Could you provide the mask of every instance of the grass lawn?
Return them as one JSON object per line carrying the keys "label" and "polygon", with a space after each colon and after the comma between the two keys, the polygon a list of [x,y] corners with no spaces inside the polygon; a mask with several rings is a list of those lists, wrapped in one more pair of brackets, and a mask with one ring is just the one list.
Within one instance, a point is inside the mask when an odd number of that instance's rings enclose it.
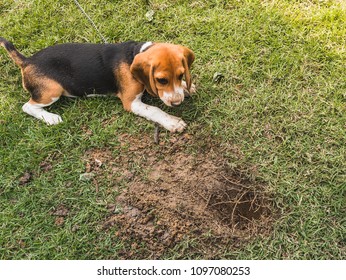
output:
{"label": "grass lawn", "polygon": [[[22,88],[20,72],[4,50],[0,52],[0,259],[94,259],[149,258],[173,259],[194,258],[271,259],[346,259],[346,3],[341,0],[306,1],[264,0],[129,1],[81,0],[80,2],[109,42],[122,42],[128,40],[169,42],[189,46],[197,55],[191,72],[198,92],[178,108],[168,109],[159,101],[147,98],[146,102],[154,104],[174,115],[182,117],[189,126],[182,135],[172,135],[161,130],[159,145],[152,143],[154,124],[124,111],[119,99],[114,98],[69,99],[64,98],[47,109],[62,116],[64,122],[56,126],[49,126],[23,113],[20,108],[30,97]],[[32,0],[17,0],[0,2],[0,36],[12,41],[23,54],[28,56],[49,45],[68,42],[101,42],[100,38],[72,1]],[[243,211],[234,203],[224,206],[223,195],[257,201],[260,215],[255,211],[245,218],[253,204]],[[246,192],[221,191],[237,187],[243,187]],[[83,173],[92,173],[92,179],[80,178]],[[152,21],[145,16],[151,9],[154,13]],[[212,79],[215,73],[221,73],[219,81]],[[185,196],[187,204],[177,199],[179,195]]]}

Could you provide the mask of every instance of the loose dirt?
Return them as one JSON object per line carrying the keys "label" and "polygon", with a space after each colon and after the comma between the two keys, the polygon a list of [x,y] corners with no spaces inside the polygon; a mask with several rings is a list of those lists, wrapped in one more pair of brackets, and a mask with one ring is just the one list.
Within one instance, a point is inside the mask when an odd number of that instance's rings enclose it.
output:
{"label": "loose dirt", "polygon": [[188,134],[167,137],[156,145],[150,135],[133,136],[125,134],[119,137],[121,149],[120,153],[115,154],[109,149],[95,149],[88,151],[85,158],[87,171],[106,177],[114,182],[114,186],[120,193],[115,201],[107,206],[109,214],[102,223],[102,230],[108,230],[115,226],[117,230],[117,238],[121,239],[127,248],[119,254],[124,259],[163,258],[175,251],[175,258],[201,257],[207,259],[224,258],[225,252],[235,250],[254,237],[267,234],[270,230],[271,222],[270,197],[266,190],[266,185],[244,172],[231,167],[231,163],[224,157],[225,150],[210,139],[203,139],[203,145],[198,145],[199,140]]}

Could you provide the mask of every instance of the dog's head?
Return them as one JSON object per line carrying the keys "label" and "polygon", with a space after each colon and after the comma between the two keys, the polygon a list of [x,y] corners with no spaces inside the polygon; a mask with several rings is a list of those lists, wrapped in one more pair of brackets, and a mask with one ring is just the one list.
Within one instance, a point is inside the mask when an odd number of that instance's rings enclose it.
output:
{"label": "dog's head", "polygon": [[183,46],[164,43],[155,43],[146,50],[136,55],[131,66],[131,71],[133,75],[138,81],[144,85],[149,94],[157,96],[168,106],[178,106],[184,99],[184,92],[183,79],[185,76],[186,88],[189,91],[191,87],[190,67],[194,60],[194,53],[189,49]]}

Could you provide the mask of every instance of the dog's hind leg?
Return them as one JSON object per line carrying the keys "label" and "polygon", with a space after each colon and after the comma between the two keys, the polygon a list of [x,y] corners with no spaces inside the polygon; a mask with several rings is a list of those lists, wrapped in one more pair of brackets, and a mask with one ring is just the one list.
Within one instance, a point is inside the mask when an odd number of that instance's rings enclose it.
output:
{"label": "dog's hind leg", "polygon": [[56,81],[43,76],[33,75],[34,71],[30,70],[28,66],[23,72],[23,82],[24,88],[28,90],[31,94],[31,98],[28,102],[24,104],[22,108],[24,112],[36,118],[44,121],[49,125],[54,125],[63,121],[59,115],[47,112],[44,108],[52,104],[57,101],[64,92],[63,87]]}
{"label": "dog's hind leg", "polygon": [[36,118],[44,121],[45,122],[49,125],[54,125],[59,123],[63,121],[62,120],[60,116],[56,114],[50,113],[43,109],[43,108],[48,106],[57,101],[60,98],[52,98],[51,102],[46,104],[40,103],[37,102],[32,99],[31,99],[26,103],[24,104],[22,108],[24,112]]}

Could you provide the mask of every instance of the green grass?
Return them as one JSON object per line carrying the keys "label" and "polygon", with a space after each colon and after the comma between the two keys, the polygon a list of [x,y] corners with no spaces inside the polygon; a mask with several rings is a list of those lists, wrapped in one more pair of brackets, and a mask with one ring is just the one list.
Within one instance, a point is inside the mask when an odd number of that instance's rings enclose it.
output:
{"label": "green grass", "polygon": [[[234,0],[156,1],[79,1],[96,23],[103,35],[111,42],[138,40],[166,41],[185,45],[194,50],[196,57],[192,72],[198,91],[194,98],[175,110],[166,110],[176,115],[181,115],[189,125],[188,131],[200,138],[206,136],[215,138],[221,145],[230,147],[227,156],[234,167],[241,169],[256,167],[256,179],[265,182],[273,198],[273,203],[277,213],[272,232],[267,236],[257,236],[235,251],[224,249],[223,258],[266,259],[345,259],[346,203],[346,8],[344,1]],[[69,100],[65,99],[52,106],[49,110],[60,114],[65,122],[60,125],[49,127],[22,112],[21,107],[29,98],[21,86],[20,72],[4,51],[0,50],[0,259],[115,259],[124,245],[116,236],[116,227],[106,232],[100,229],[100,222],[107,214],[106,204],[114,200],[118,192],[106,178],[99,182],[99,193],[91,182],[79,182],[79,175],[85,171],[84,153],[89,149],[107,147],[118,153],[120,145],[118,136],[124,134],[152,133],[153,125],[124,111],[119,100],[110,98]],[[101,42],[99,37],[76,7],[72,1],[28,0],[24,1],[1,1],[0,6],[0,35],[14,42],[18,49],[26,55],[53,44],[67,42]],[[55,216],[51,214],[62,204],[69,212],[62,227],[55,225]],[[32,172],[32,180],[26,185],[20,185],[18,180],[26,172]],[[155,11],[153,22],[148,22],[144,14],[151,9]],[[221,72],[224,77],[218,84],[213,82],[214,72]],[[51,163],[52,169],[44,172],[39,165],[44,161]],[[174,258],[178,252],[167,250],[165,257]]]}

